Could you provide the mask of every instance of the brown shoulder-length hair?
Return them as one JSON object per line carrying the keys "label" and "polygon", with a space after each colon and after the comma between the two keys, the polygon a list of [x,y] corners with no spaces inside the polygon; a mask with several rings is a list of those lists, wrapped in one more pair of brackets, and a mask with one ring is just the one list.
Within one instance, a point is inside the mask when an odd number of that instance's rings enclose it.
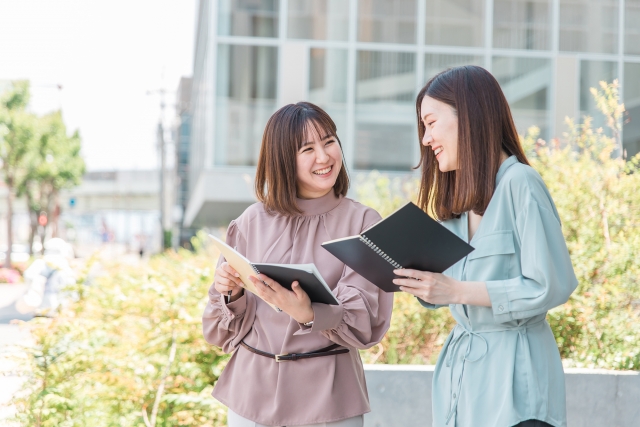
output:
{"label": "brown shoulder-length hair", "polygon": [[[298,102],[300,103],[286,105],[273,114],[268,121],[264,131],[257,167],[255,183],[255,192],[258,199],[264,204],[266,211],[273,214],[278,213],[288,216],[294,216],[303,213],[296,203],[297,189],[297,179],[296,160],[298,151],[306,140],[309,126],[313,126],[320,137],[324,139],[329,136],[335,137],[342,151],[342,146],[337,134],[336,125],[329,115],[321,108],[309,102]],[[344,160],[333,189],[336,196],[346,195],[350,185],[347,169]]]}
{"label": "brown shoulder-length hair", "polygon": [[[431,78],[417,96],[416,105],[418,132],[421,156],[419,165],[422,169],[421,183],[418,198],[418,205],[425,211],[435,215],[440,220],[450,219],[470,210],[479,215],[483,215],[494,192],[496,176],[501,163],[501,152],[516,156],[520,163],[529,164],[521,145],[508,103],[497,81],[488,71],[481,67],[468,65],[448,69]],[[458,118],[458,170],[440,173],[437,160],[431,148],[421,144],[426,130],[421,118],[421,104],[425,95],[447,104],[455,110]]]}

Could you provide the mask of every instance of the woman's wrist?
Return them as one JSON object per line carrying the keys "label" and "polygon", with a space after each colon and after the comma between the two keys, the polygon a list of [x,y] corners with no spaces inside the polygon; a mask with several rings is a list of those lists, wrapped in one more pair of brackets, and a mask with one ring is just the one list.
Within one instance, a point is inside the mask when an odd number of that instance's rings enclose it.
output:
{"label": "woman's wrist", "polygon": [[457,281],[455,288],[455,294],[454,299],[456,304],[468,304],[468,294],[469,290],[467,286],[469,282],[461,281]]}
{"label": "woman's wrist", "polygon": [[458,304],[472,305],[477,306],[491,307],[491,302],[485,282],[458,281],[456,287],[455,298]]}
{"label": "woman's wrist", "polygon": [[308,308],[294,318],[298,323],[303,324],[308,323],[314,321],[315,315],[313,308],[309,304]]}

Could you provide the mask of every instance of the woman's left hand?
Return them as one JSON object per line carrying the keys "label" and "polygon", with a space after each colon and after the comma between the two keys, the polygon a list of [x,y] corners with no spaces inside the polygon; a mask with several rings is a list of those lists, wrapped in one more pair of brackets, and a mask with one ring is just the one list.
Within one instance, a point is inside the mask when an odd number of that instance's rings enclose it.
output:
{"label": "woman's left hand", "polygon": [[314,314],[309,297],[301,287],[297,281],[293,282],[291,291],[283,287],[277,282],[266,276],[261,274],[256,277],[250,276],[251,281],[254,283],[259,297],[272,304],[291,316],[295,320],[299,323],[303,324],[314,320]]}
{"label": "woman's left hand", "polygon": [[434,273],[408,269],[394,270],[394,274],[404,277],[393,279],[394,284],[399,285],[401,290],[411,294],[423,300],[428,303],[439,305],[444,305],[460,303],[460,290],[462,282],[456,280],[440,273]]}

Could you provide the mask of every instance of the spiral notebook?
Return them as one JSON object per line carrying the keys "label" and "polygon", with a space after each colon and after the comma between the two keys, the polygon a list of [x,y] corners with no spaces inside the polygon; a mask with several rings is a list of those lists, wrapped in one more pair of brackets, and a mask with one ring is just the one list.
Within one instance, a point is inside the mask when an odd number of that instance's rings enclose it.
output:
{"label": "spiral notebook", "polygon": [[391,281],[398,276],[393,273],[393,269],[406,268],[441,273],[474,250],[472,247],[442,225],[430,217],[413,203],[409,203],[392,214],[358,235],[324,242],[322,246],[356,272],[386,292],[397,292],[400,288]]}
{"label": "spiral notebook", "polygon": [[[337,300],[329,287],[326,283],[314,264],[282,264],[252,263],[241,254],[221,240],[210,234],[209,237],[213,239],[213,244],[218,248],[225,259],[240,275],[244,289],[257,295],[255,287],[249,278],[251,276],[255,276],[262,273],[274,280],[287,289],[291,290],[291,285],[294,281],[298,281],[303,290],[309,295],[311,302],[315,302],[333,305],[339,305]],[[276,310],[278,309],[269,303]]]}

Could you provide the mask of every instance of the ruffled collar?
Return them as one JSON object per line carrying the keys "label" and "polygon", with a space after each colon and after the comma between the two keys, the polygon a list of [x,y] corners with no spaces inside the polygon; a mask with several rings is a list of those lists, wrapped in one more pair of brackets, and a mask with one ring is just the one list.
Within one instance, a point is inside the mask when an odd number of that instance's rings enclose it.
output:
{"label": "ruffled collar", "polygon": [[333,190],[321,197],[312,199],[308,199],[296,198],[297,205],[303,212],[303,216],[311,216],[324,214],[332,210],[338,206],[342,200],[344,196],[336,196]]}

